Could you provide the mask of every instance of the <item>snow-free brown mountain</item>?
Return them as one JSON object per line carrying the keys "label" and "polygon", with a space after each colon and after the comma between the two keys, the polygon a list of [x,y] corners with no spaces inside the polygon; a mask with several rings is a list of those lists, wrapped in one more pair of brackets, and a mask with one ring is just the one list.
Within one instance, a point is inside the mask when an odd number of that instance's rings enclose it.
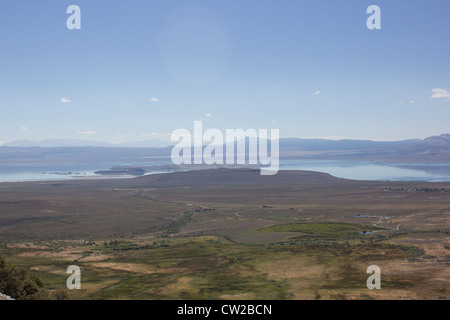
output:
{"label": "snow-free brown mountain", "polygon": [[[430,137],[422,140],[416,139],[396,141],[346,140],[304,139],[290,138],[280,139],[280,159],[295,159],[299,160],[308,159],[337,160],[363,160],[393,162],[450,162],[450,134]],[[95,143],[91,147],[87,141],[85,146],[40,147],[28,142],[26,147],[15,147],[13,142],[6,146],[0,147],[0,165],[4,166],[12,164],[16,165],[25,164],[55,164],[80,163],[78,164],[105,162],[120,163],[128,162],[138,159],[145,159],[150,162],[156,159],[161,163],[171,164],[170,155],[173,147],[160,148],[100,147]]]}

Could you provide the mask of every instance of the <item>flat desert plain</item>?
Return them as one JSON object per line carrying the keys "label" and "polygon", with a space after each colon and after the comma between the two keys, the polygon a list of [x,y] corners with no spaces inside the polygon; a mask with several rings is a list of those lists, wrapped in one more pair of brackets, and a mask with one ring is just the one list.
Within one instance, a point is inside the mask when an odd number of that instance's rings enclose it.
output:
{"label": "flat desert plain", "polygon": [[[449,241],[450,183],[367,181],[346,180],[320,173],[304,171],[280,171],[276,176],[261,176],[258,169],[216,169],[143,176],[129,179],[47,181],[0,183],[0,254],[10,262],[26,269],[38,276],[49,290],[66,290],[71,299],[450,299],[450,245]],[[67,290],[67,269],[72,264],[81,268],[81,290]],[[381,268],[381,290],[367,289],[367,266],[376,265]]]}

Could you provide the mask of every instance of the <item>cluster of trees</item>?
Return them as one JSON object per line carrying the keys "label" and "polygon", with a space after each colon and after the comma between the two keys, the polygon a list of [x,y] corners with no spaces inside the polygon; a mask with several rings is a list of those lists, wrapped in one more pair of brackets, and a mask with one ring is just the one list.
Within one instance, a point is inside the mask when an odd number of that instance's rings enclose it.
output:
{"label": "cluster of trees", "polygon": [[43,283],[38,278],[24,270],[12,265],[8,264],[4,258],[0,255],[0,292],[17,300],[42,300],[51,298],[49,292],[44,288]]}

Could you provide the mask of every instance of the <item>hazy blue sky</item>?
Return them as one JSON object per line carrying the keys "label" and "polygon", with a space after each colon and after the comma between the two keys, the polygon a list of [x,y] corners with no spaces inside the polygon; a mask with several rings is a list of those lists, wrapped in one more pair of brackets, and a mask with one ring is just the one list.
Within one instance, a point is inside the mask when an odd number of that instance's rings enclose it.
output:
{"label": "hazy blue sky", "polygon": [[[305,1],[271,0],[146,1],[59,0],[47,1],[1,0],[0,10],[0,142],[7,142],[18,139],[72,138],[115,142],[141,140],[151,137],[161,137],[177,128],[192,129],[194,120],[204,120],[204,128],[279,128],[281,137],[341,137],[386,140],[418,138],[450,132],[450,1],[378,0]],[[382,30],[370,30],[366,28],[367,7],[373,4],[381,6]],[[73,3],[81,7],[81,30],[68,30],[66,8]]]}

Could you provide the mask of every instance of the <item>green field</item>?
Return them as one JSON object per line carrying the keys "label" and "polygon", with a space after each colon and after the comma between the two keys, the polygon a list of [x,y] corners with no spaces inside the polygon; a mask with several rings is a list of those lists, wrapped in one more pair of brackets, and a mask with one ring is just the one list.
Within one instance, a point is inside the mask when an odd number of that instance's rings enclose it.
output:
{"label": "green field", "polygon": [[[369,299],[373,296],[367,292],[365,267],[375,262],[379,263],[412,259],[415,255],[414,247],[395,246],[381,242],[363,242],[354,239],[350,242],[318,242],[313,239],[309,242],[291,240],[264,245],[248,245],[238,244],[216,237],[193,237],[195,238],[165,239],[154,241],[129,241],[54,243],[40,249],[32,248],[11,248],[0,250],[9,262],[24,267],[32,266],[32,273],[39,277],[50,291],[65,290],[71,299],[280,299],[356,298]],[[283,225],[269,227],[272,231],[314,230],[314,234],[320,233],[358,231],[360,227],[338,226],[334,224],[312,223],[306,229],[304,225],[295,227]],[[67,268],[74,263],[82,269],[82,290],[66,290]],[[394,289],[404,289],[412,285],[407,277],[400,276],[394,280],[387,277],[381,282],[384,287]]]}
{"label": "green field", "polygon": [[301,233],[305,235],[305,237],[318,237],[339,238],[349,236],[357,236],[362,233],[371,232],[375,230],[382,230],[382,228],[371,226],[363,226],[354,224],[336,223],[293,223],[289,224],[281,224],[259,229],[258,231],[263,232],[290,232]]}

